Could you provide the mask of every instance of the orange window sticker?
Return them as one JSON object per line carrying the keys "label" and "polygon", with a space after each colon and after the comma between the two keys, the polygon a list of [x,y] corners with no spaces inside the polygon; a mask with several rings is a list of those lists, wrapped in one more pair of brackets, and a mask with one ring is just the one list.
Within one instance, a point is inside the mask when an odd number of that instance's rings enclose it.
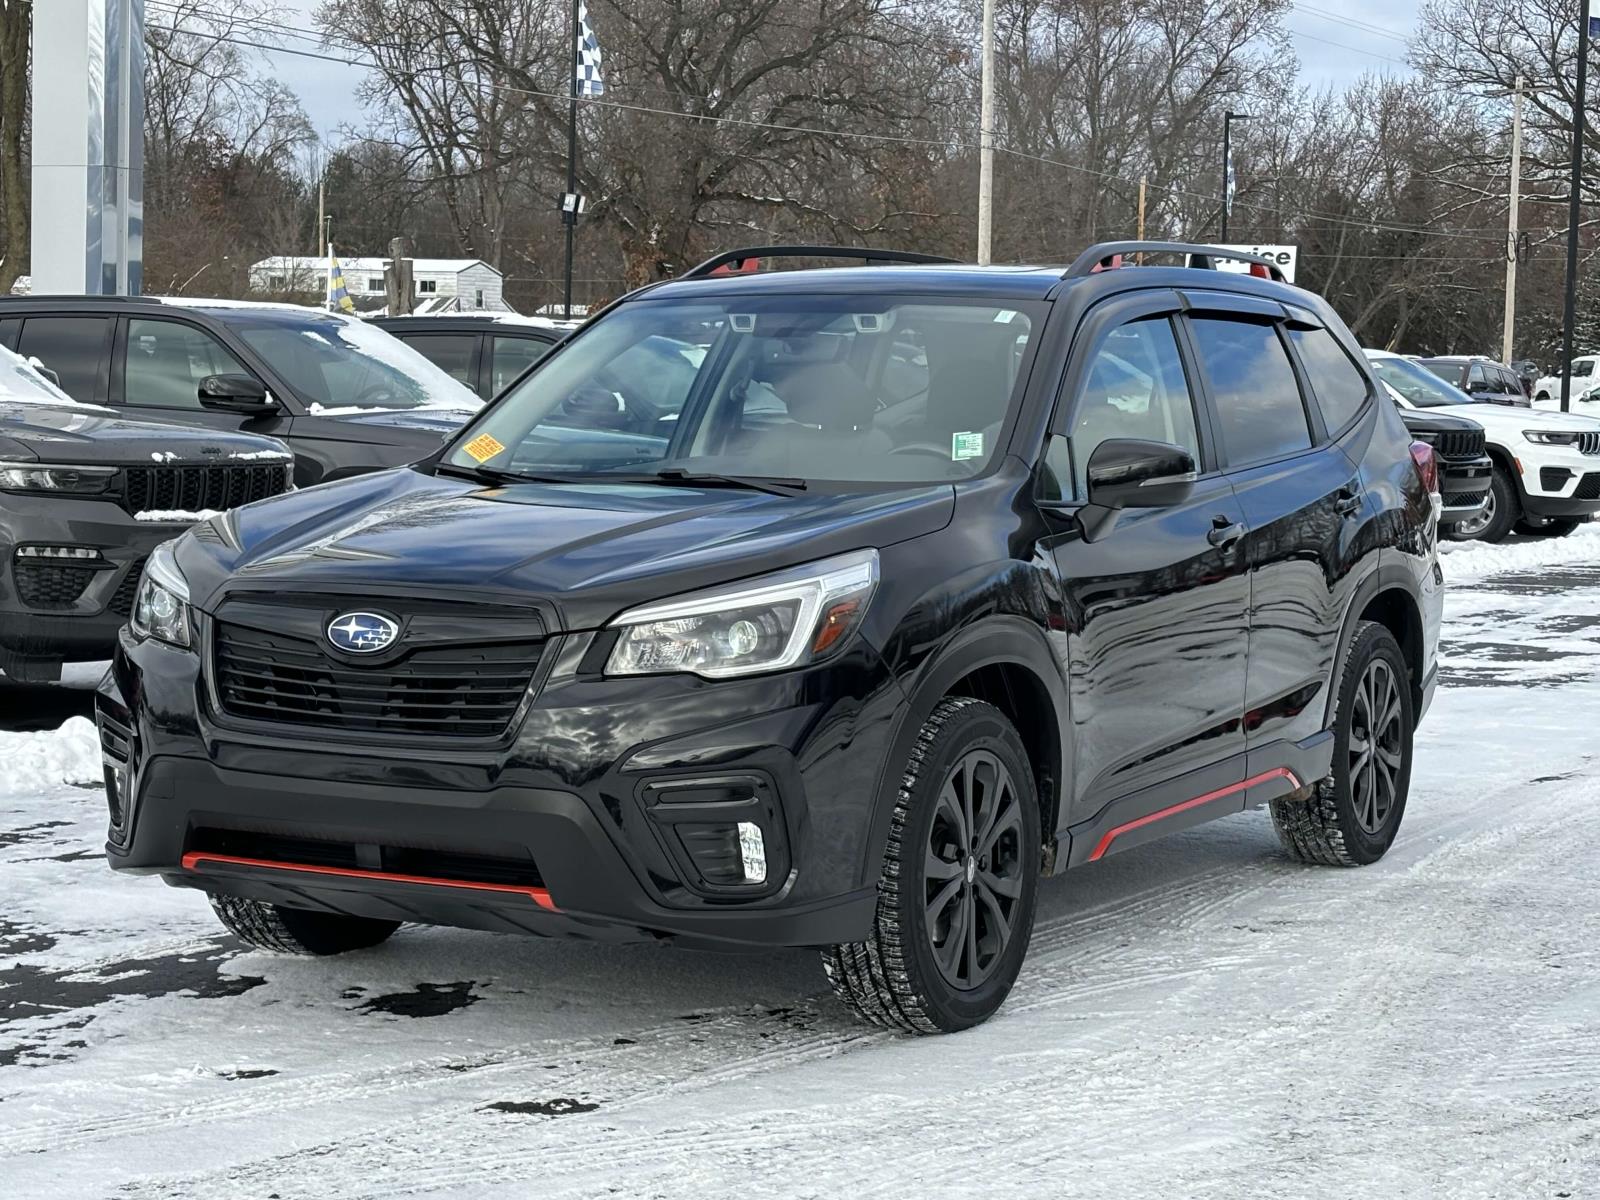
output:
{"label": "orange window sticker", "polygon": [[485,433],[474,439],[465,445],[464,449],[474,460],[481,464],[505,450],[505,446],[491,435]]}

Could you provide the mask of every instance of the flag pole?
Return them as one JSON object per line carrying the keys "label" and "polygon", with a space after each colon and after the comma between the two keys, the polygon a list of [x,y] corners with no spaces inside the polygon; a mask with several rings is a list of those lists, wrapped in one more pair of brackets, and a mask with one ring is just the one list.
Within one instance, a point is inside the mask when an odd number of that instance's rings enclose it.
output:
{"label": "flag pole", "polygon": [[1590,0],[1582,0],[1579,27],[1577,74],[1573,110],[1573,133],[1569,188],[1569,203],[1563,324],[1562,329],[1561,412],[1569,412],[1571,387],[1571,365],[1574,349],[1575,302],[1580,212],[1580,189],[1585,121],[1585,98],[1587,57],[1589,48]]}
{"label": "flag pole", "polygon": [[[567,181],[568,197],[576,195],[576,167],[580,50],[579,7],[582,0],[573,0],[570,45],[572,51],[569,74],[570,99],[569,110]],[[570,211],[563,209],[565,228],[564,317],[570,321],[572,314],[572,290],[575,229],[578,215],[575,208]]]}

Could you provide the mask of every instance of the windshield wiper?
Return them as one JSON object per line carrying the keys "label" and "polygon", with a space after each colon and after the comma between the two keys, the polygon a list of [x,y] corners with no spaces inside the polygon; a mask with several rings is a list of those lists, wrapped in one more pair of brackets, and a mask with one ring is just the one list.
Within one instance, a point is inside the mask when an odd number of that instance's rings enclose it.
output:
{"label": "windshield wiper", "polygon": [[759,491],[778,496],[795,496],[805,491],[808,486],[803,479],[775,477],[734,475],[692,472],[684,468],[673,467],[656,471],[650,478],[666,483],[690,486],[735,487]]}
{"label": "windshield wiper", "polygon": [[594,482],[593,477],[584,477],[522,473],[484,466],[469,467],[445,463],[435,465],[434,472],[482,482],[497,486],[516,483],[571,483]]}

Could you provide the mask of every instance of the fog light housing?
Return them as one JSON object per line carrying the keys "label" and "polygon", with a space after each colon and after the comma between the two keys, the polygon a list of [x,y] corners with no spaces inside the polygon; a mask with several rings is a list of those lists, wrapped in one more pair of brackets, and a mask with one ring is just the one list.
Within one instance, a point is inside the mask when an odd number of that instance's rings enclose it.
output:
{"label": "fog light housing", "polygon": [[737,833],[741,860],[745,882],[754,884],[765,883],[767,876],[767,867],[764,840],[761,827],[754,822],[742,821],[737,823]]}
{"label": "fog light housing", "polygon": [[35,559],[66,560],[82,562],[99,562],[104,561],[99,551],[90,547],[62,545],[23,545],[16,548],[15,554],[18,559]]}
{"label": "fog light housing", "polygon": [[791,862],[786,821],[774,780],[763,771],[754,770],[737,774],[659,778],[642,783],[638,797],[683,885],[690,892],[709,899],[748,900],[767,896],[790,878]]}

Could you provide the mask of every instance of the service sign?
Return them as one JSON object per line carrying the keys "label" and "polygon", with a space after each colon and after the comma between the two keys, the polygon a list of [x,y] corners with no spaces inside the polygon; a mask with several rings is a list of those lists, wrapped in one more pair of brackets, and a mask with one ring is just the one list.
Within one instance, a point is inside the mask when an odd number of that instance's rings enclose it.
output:
{"label": "service sign", "polygon": [[[1267,244],[1219,244],[1224,248],[1265,258],[1277,265],[1283,272],[1288,282],[1294,282],[1298,248],[1296,245]],[[1248,272],[1248,264],[1224,260],[1220,260],[1216,265],[1221,269],[1243,273]]]}

